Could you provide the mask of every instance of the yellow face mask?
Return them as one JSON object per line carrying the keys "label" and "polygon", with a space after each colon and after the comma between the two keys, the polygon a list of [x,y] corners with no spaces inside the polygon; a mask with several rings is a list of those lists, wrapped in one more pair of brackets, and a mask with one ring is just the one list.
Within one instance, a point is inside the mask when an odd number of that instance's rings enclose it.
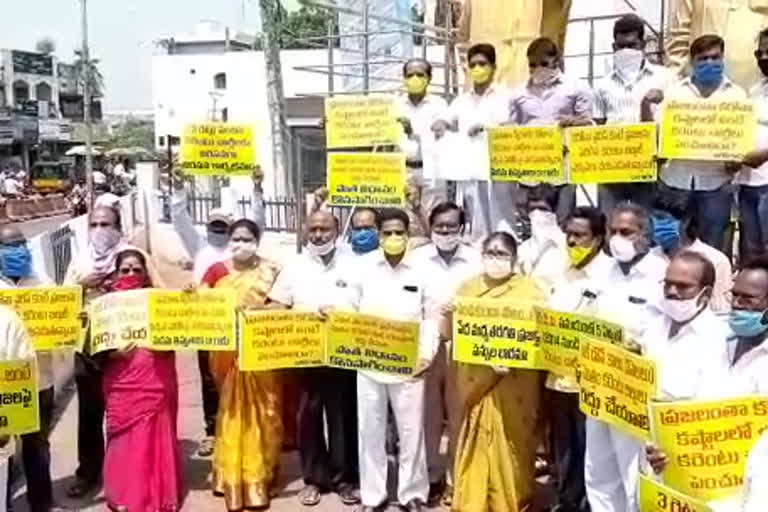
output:
{"label": "yellow face mask", "polygon": [[404,235],[390,235],[381,239],[381,247],[385,254],[393,256],[396,256],[404,253],[407,247],[407,237]]}
{"label": "yellow face mask", "polygon": [[486,64],[487,65],[477,65],[471,68],[470,69],[470,76],[473,83],[478,84],[483,84],[489,81],[491,77],[492,71],[490,66]]}
{"label": "yellow face mask", "polygon": [[414,75],[407,78],[405,78],[404,82],[406,91],[410,94],[420,94],[426,91],[429,82],[426,77],[418,76]]}
{"label": "yellow face mask", "polygon": [[578,246],[568,247],[568,252],[570,260],[573,266],[577,267],[583,263],[592,253],[592,247],[584,247],[576,245]]}

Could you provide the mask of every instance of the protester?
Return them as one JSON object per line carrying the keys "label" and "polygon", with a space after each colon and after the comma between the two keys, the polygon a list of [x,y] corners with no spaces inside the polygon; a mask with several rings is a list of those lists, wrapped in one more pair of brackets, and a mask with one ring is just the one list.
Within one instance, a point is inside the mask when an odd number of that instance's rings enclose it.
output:
{"label": "protester", "polygon": [[[342,503],[349,505],[360,501],[356,490],[359,485],[357,434],[357,412],[356,375],[354,371],[325,367],[300,369],[301,387],[298,414],[298,444],[304,488],[298,493],[298,501],[305,506],[314,506],[321,502],[321,493],[332,490],[338,493]],[[352,286],[356,263],[353,256],[341,253],[336,246],[339,233],[338,223],[329,210],[321,209],[309,215],[307,223],[308,240],[306,250],[290,261],[280,273],[269,295],[271,301],[301,311],[313,312],[323,315],[334,309],[353,311],[357,309],[359,299],[356,288]]]}
{"label": "protester", "polygon": [[508,119],[510,93],[493,81],[496,68],[496,49],[490,44],[477,44],[468,49],[469,78],[472,84],[471,88],[454,99],[449,108],[432,127],[436,138],[440,139],[447,130],[458,132],[467,142],[464,153],[468,155],[469,168],[466,169],[468,179],[458,183],[457,200],[467,213],[471,227],[473,241],[482,241],[500,222],[515,214],[514,184],[498,182],[488,183],[490,170],[488,165],[486,128],[499,125]]}
{"label": "protester", "polygon": [[[416,249],[414,255],[427,280],[424,291],[427,303],[426,314],[439,321],[451,304],[457,290],[463,282],[480,273],[482,268],[480,251],[462,243],[466,221],[464,211],[455,203],[443,202],[436,205],[431,212],[429,220],[432,243]],[[449,446],[447,464],[453,462],[454,448],[460,419],[455,412],[455,396],[448,375],[452,357],[444,337],[439,345],[433,364],[426,377],[425,388],[425,436],[427,465],[430,485],[428,504],[434,507],[444,495],[450,499],[452,491],[446,488],[446,469],[446,461],[441,457],[440,450],[446,418],[448,419],[448,440]]]}
{"label": "protester", "polygon": [[378,224],[378,214],[376,210],[366,207],[354,208],[350,222],[350,228],[348,236],[348,243],[351,250],[355,255],[363,255],[378,249],[379,245]]}
{"label": "protester", "polygon": [[[219,405],[213,463],[213,493],[218,496],[224,496],[227,510],[239,510],[243,508],[268,508],[270,501],[270,491],[275,483],[283,439],[282,408],[282,381],[276,372],[242,372],[238,369],[235,352],[216,352],[209,355],[209,364],[219,395]],[[224,261],[213,264],[202,278],[202,287],[234,289],[239,309],[248,310],[263,308],[280,268],[257,255],[261,232],[253,221],[241,219],[232,224],[229,229],[231,257]]]}
{"label": "protester", "polygon": [[[455,484],[452,507],[456,511],[485,510],[516,512],[533,508],[535,476],[534,470],[538,436],[537,425],[539,420],[541,381],[539,371],[472,365],[459,363],[456,377],[457,396],[461,427],[457,443],[455,466]],[[484,273],[462,284],[458,292],[459,297],[494,299],[509,304],[519,301],[544,303],[545,297],[532,280],[514,273],[517,245],[509,233],[495,232],[482,243]],[[441,326],[442,336],[451,337],[450,319]]]}
{"label": "protester", "polygon": [[24,179],[25,175],[23,171],[9,174],[4,181],[4,191],[5,195],[11,198],[22,198],[24,195]]}
{"label": "protester", "polygon": [[[651,64],[646,56],[645,23],[640,17],[634,14],[627,14],[616,21],[613,28],[613,67],[610,73],[596,82],[594,88],[594,104],[593,117],[598,124],[635,124],[642,121],[653,122],[654,118],[652,106],[658,105],[663,99],[663,92],[671,78],[671,74],[665,68]],[[652,205],[655,189],[655,183],[618,183],[598,185],[598,204],[604,214],[608,215],[618,203],[626,201],[634,202],[649,209]]]}
{"label": "protester", "polygon": [[[576,207],[565,221],[565,233],[569,265],[561,279],[555,282],[550,307],[559,311],[589,315],[596,315],[598,294],[609,284],[605,282],[613,261],[603,251],[606,235],[606,219],[599,209],[589,207]],[[586,446],[586,435],[585,430],[586,418],[579,408],[579,386],[576,380],[550,373],[547,378],[549,413],[552,432],[552,445],[557,475],[557,504],[560,512],[588,512],[588,508],[584,478],[584,466]]]}
{"label": "protester", "polygon": [[[108,506],[114,511],[166,510],[173,511],[181,509],[182,476],[181,457],[177,437],[178,389],[174,352],[157,352],[129,343],[117,350],[99,355],[104,369],[103,386],[106,414],[107,442],[104,464],[104,490]],[[127,249],[118,253],[115,259],[115,272],[104,282],[109,292],[118,292],[163,286],[156,274],[150,270],[148,256],[136,249]]]}
{"label": "protester", "polygon": [[742,512],[762,512],[768,502],[768,432],[766,432],[752,449],[747,462],[745,487],[743,508]]}
{"label": "protester", "polygon": [[[701,240],[719,250],[725,250],[725,236],[730,218],[732,196],[730,184],[734,170],[738,170],[739,165],[733,162],[671,159],[661,167],[659,189],[659,193],[691,203],[699,221]],[[691,45],[690,53],[693,72],[691,76],[670,87],[665,93],[665,100],[690,101],[699,101],[705,98],[715,100],[746,100],[746,92],[728,79],[725,73],[723,61],[726,43],[719,36],[705,35],[696,39]]]}
{"label": "protester", "polygon": [[[582,126],[592,124],[593,95],[588,85],[580,80],[571,79],[561,71],[562,57],[560,50],[552,40],[547,38],[538,38],[529,45],[527,52],[530,73],[530,77],[524,86],[513,92],[509,108],[509,124],[524,126]],[[564,182],[555,183],[558,194],[557,218],[562,222],[575,205],[576,197],[576,189],[574,185],[569,185]],[[526,194],[537,181],[521,181],[517,204],[525,203]],[[502,212],[505,218],[509,218],[513,212]]]}
{"label": "protester", "polygon": [[429,489],[424,438],[424,383],[423,374],[431,365],[438,347],[438,335],[436,321],[423,314],[426,304],[424,291],[425,277],[411,255],[407,254],[409,221],[406,213],[401,210],[384,210],[379,213],[378,223],[382,251],[371,253],[360,265],[357,278],[360,291],[360,312],[420,323],[419,342],[419,364],[417,372],[411,378],[368,371],[359,371],[357,375],[360,469],[362,512],[374,512],[387,503],[387,458],[385,443],[388,403],[392,406],[399,439],[398,501],[409,511],[419,512],[427,501]]}

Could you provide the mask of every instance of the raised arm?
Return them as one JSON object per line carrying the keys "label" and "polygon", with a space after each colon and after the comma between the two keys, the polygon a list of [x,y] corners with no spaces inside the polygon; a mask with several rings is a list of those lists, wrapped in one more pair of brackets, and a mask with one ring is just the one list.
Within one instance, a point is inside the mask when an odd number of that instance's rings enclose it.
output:
{"label": "raised arm", "polygon": [[173,191],[171,198],[171,213],[172,225],[179,236],[190,257],[194,260],[203,245],[200,235],[196,230],[192,219],[187,209],[188,203],[188,199],[187,192],[182,188]]}

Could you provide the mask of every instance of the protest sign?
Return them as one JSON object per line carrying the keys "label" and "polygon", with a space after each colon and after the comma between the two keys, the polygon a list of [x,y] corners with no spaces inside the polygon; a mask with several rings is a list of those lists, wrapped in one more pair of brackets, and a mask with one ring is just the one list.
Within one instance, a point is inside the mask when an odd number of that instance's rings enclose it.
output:
{"label": "protest sign", "polygon": [[408,377],[413,375],[417,369],[419,348],[419,323],[393,320],[376,316],[357,313],[333,312],[329,316],[326,332],[326,364],[331,367],[378,372]]}
{"label": "protest sign", "polygon": [[34,360],[20,360],[16,361],[0,361],[0,436],[25,434],[39,431],[39,411],[37,381],[37,368]]}
{"label": "protest sign", "polygon": [[148,290],[149,326],[149,345],[155,350],[179,350],[236,351],[236,334],[235,297],[232,290],[199,290],[195,293],[187,293],[182,291]]}
{"label": "protest sign", "polygon": [[330,152],[328,156],[328,181],[329,201],[330,205],[341,206],[403,207],[405,203],[405,155],[396,153],[338,153]]}
{"label": "protest sign", "polygon": [[683,401],[670,403],[652,402],[650,406],[653,438],[656,445],[667,455],[669,462],[663,473],[664,483],[686,495],[708,502],[740,495],[743,486],[746,463],[751,449],[768,426],[768,398],[755,396],[719,401]]}
{"label": "protest sign", "polygon": [[539,346],[540,336],[537,329],[533,303],[519,302],[512,303],[493,299],[481,299],[460,297],[457,301],[456,310],[453,316],[453,360],[467,363],[532,369],[541,368],[539,358]]}
{"label": "protest sign", "polygon": [[249,125],[211,122],[204,123],[192,123],[185,126],[181,141],[181,167],[187,172],[194,175],[209,176],[249,176],[258,164],[253,135],[253,127]]}
{"label": "protest sign", "polygon": [[82,290],[78,285],[68,287],[32,288],[21,288],[0,290],[0,302],[14,310],[22,319],[32,339],[33,344],[36,351],[64,348],[75,348],[78,344],[80,337],[82,325],[80,314],[82,307]]}
{"label": "protest sign", "polygon": [[654,362],[632,353],[621,347],[604,341],[594,340],[581,340],[579,361],[580,409],[587,415],[611,425],[641,440],[650,439],[650,419],[648,415],[648,401],[656,396],[658,384],[656,366]]}
{"label": "protest sign", "polygon": [[678,492],[643,475],[640,475],[639,484],[639,502],[640,512],[713,512],[712,509],[702,502]]}
{"label": "protest sign", "polygon": [[657,177],[656,150],[656,125],[650,124],[575,127],[566,129],[569,151],[569,182],[577,184],[639,182],[655,182]]}
{"label": "protest sign", "polygon": [[540,334],[540,363],[542,367],[559,376],[576,378],[577,374],[581,342],[585,340],[600,340],[612,343],[621,343],[623,339],[623,332],[621,326],[597,318],[536,307],[535,311],[537,328]]}
{"label": "protest sign", "polygon": [[244,314],[241,318],[239,336],[239,345],[240,349],[239,368],[243,371],[259,371],[288,368],[323,366],[325,357],[325,332],[324,323],[316,313],[296,311],[262,311]]}
{"label": "protest sign", "polygon": [[147,346],[149,338],[148,327],[147,290],[133,290],[107,294],[96,299],[91,302],[89,314],[90,320],[90,347],[87,353],[94,354],[107,350],[123,348],[128,345]]}
{"label": "protest sign", "polygon": [[560,182],[565,180],[565,175],[563,167],[563,141],[561,129],[554,127],[497,127],[488,129],[488,148],[490,156],[490,175],[492,181],[505,181]]}
{"label": "protest sign", "polygon": [[328,149],[349,148],[382,145],[388,144],[393,145],[399,144],[403,133],[401,126],[397,120],[398,115],[394,96],[340,96],[325,99],[325,129]]}
{"label": "protest sign", "polygon": [[721,161],[741,161],[746,154],[754,148],[754,130],[756,119],[752,102],[745,100],[678,100],[670,99],[662,104],[660,153],[660,157],[668,159],[710,160]]}

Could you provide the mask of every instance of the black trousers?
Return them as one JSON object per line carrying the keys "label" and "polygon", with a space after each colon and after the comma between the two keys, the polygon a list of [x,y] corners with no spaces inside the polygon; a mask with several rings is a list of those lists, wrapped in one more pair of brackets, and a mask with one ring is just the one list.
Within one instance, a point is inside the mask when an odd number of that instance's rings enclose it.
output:
{"label": "black trousers", "polygon": [[579,393],[566,393],[550,391],[550,395],[553,447],[558,482],[557,487],[558,503],[562,508],[562,512],[587,512],[589,508],[586,497],[585,482],[585,457],[586,443],[585,416],[579,409]]}
{"label": "black trousers", "polygon": [[100,479],[103,467],[104,457],[104,434],[103,430],[104,414],[104,402],[102,390],[102,371],[94,361],[79,353],[75,353],[75,373],[78,401],[78,459],[79,465],[76,471],[76,475],[79,479],[89,482],[96,482]]}
{"label": "black trousers", "polygon": [[217,414],[219,402],[219,397],[215,382],[211,373],[208,362],[209,358],[209,352],[203,351],[198,351],[198,363],[201,380],[201,387],[203,408],[206,436],[215,436],[216,428]]}
{"label": "black trousers", "polygon": [[[331,368],[310,368],[302,371],[300,400],[298,414],[298,439],[303,481],[308,485],[314,485],[325,491],[335,489],[340,484],[359,484],[357,414],[356,372]],[[327,423],[328,441],[326,445],[324,422],[324,413]]]}

